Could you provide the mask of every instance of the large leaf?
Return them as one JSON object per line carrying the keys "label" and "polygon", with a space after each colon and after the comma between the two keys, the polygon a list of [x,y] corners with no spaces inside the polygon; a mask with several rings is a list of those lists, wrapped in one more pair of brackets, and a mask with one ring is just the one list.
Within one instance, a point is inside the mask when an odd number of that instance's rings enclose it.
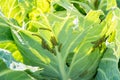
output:
{"label": "large leaf", "polygon": [[[100,11],[90,11],[84,19],[83,21],[83,25],[79,25],[80,28],[83,28],[80,33],[75,36],[70,36],[75,34],[70,33],[68,39],[66,39],[65,47],[63,43],[63,48],[63,52],[61,48],[62,53],[66,53],[64,59],[67,57],[70,52],[73,52],[74,55],[71,62],[69,70],[69,73],[68,73],[71,78],[77,80],[81,79],[86,80],[91,78],[91,77],[96,73],[91,71],[95,71],[96,68],[99,61],[100,57],[102,54],[98,52],[100,51],[97,49],[94,50],[96,43],[95,45],[91,43],[98,40],[99,42],[99,39],[103,37],[104,34],[101,34],[101,30],[105,27],[103,25],[99,24],[99,18],[98,18],[101,13]],[[91,16],[95,13],[97,14],[94,16],[96,17],[92,18],[91,20],[90,16]],[[93,57],[94,57],[94,59],[96,58],[96,60],[94,60],[92,62],[89,62],[89,58],[91,61]],[[95,64],[92,67],[93,62]],[[95,21],[94,22],[94,18],[97,20]],[[96,48],[98,47],[100,46],[96,46]],[[79,23],[81,21],[80,19]],[[89,65],[89,69],[88,67]],[[104,41],[104,38],[103,39]]]}
{"label": "large leaf", "polygon": [[[55,17],[56,21],[52,22],[51,20],[51,24],[55,24],[53,26],[54,33],[58,41],[59,45],[59,50],[57,55],[59,60],[59,65],[61,65],[61,67],[59,67],[61,70],[62,71],[61,74],[63,78],[61,79],[67,79],[64,77],[68,76],[68,78],[76,80],[83,79],[88,80],[86,79],[91,79],[93,75],[94,75],[96,71],[95,71],[99,62],[99,60],[102,54],[102,49],[101,51],[98,49],[93,49],[99,47],[100,44],[101,46],[105,39],[104,34],[105,36],[105,32],[103,30],[105,25],[104,21],[103,23],[100,23],[100,21],[99,16],[100,16],[102,12],[100,11],[90,11],[86,17],[84,18],[81,16],[77,16],[69,14],[65,18],[60,16],[59,18],[58,16],[53,14],[51,15],[54,20]],[[69,69],[67,73],[66,69],[66,66],[68,65]],[[95,60],[94,60],[90,62],[89,63],[89,59],[93,59],[93,56]],[[94,44],[91,43],[95,41],[97,42]],[[105,47],[103,45],[103,52]],[[92,66],[93,62],[95,64]],[[90,18],[94,16],[94,18]],[[97,19],[96,20],[96,21],[93,20]],[[61,23],[61,24],[59,23],[60,21]],[[67,65],[65,64],[67,63]],[[89,74],[89,78],[88,76]],[[95,14],[97,15],[94,15]],[[104,33],[101,33],[102,32]],[[61,59],[62,58],[64,59]],[[66,61],[67,59],[67,62]],[[92,72],[93,71],[95,72]],[[84,75],[85,74],[87,75]]]}
{"label": "large leaf", "polygon": [[24,30],[19,30],[18,32],[14,30],[12,30],[12,34],[16,44],[21,53],[24,58],[24,63],[31,65],[35,65],[40,67],[43,68],[44,68],[43,75],[45,75],[49,77],[55,78],[59,76],[57,69],[58,64],[57,66],[57,64],[56,57],[48,51],[43,48],[42,47],[42,46],[39,40],[33,36],[28,32]]}
{"label": "large leaf", "polygon": [[[119,58],[120,52],[119,54],[120,49],[119,42],[120,38],[119,37],[119,30],[120,32],[119,25],[119,16],[120,18],[119,11],[120,11],[118,8],[114,8],[116,9],[112,10],[111,15],[109,15],[109,17],[105,20],[108,20],[110,22],[111,20],[112,23],[107,23],[111,25],[111,27],[108,31],[107,33],[105,34],[110,35],[108,34],[110,30],[112,31],[112,33],[110,37],[110,40],[107,40],[110,42],[106,42],[106,43],[108,47],[108,48],[105,52],[103,58],[102,58],[100,63],[99,65],[98,72],[96,76],[96,80],[102,80],[100,79],[105,80],[119,80],[120,78],[120,72],[118,66],[119,68],[118,61],[119,63]],[[110,20],[110,17],[112,17],[112,19]]]}
{"label": "large leaf", "polygon": [[99,63],[98,73],[97,71],[96,79],[94,80],[119,80],[120,78],[120,72],[118,68],[118,65],[119,57],[118,57],[116,52],[113,52],[115,51],[111,48],[108,48],[105,53],[102,59],[101,60],[100,65]]}
{"label": "large leaf", "polygon": [[[3,80],[7,80],[11,79],[14,80],[12,79],[20,80],[24,78],[26,80],[35,80],[35,78],[34,78],[25,72],[24,70],[29,69],[31,68],[28,67],[27,69],[27,66],[26,66],[21,63],[16,62],[11,55],[12,54],[8,51],[3,49],[0,49],[0,67],[1,65],[0,72],[0,79]],[[33,68],[32,66],[31,69]],[[22,71],[17,71],[20,70]],[[10,70],[11,69],[13,70]]]}

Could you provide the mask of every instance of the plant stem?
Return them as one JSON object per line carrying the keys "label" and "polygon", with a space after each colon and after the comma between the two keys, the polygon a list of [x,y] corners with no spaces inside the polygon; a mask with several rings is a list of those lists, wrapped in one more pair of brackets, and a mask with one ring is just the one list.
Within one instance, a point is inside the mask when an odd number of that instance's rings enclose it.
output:
{"label": "plant stem", "polygon": [[61,55],[59,51],[58,52],[58,47],[55,47],[55,48],[57,55],[58,63],[61,76],[60,77],[61,80],[68,80],[68,79],[65,68],[65,64],[64,60]]}

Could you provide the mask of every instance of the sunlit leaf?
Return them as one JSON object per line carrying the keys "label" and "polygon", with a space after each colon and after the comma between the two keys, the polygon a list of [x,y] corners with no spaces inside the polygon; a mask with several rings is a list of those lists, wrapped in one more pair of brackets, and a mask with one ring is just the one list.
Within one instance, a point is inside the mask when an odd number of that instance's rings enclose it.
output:
{"label": "sunlit leaf", "polygon": [[110,0],[112,1],[108,0],[107,0],[107,10],[109,10],[109,9],[117,7],[117,5],[116,0]]}

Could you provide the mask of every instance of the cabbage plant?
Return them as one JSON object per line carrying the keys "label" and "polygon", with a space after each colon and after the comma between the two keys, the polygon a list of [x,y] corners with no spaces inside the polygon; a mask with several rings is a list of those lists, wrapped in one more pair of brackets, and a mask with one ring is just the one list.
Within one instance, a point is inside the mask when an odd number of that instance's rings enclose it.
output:
{"label": "cabbage plant", "polygon": [[120,21],[120,10],[116,0],[58,0],[3,0],[5,1],[0,0],[0,80],[58,80],[120,80],[119,63],[120,53],[120,27],[119,29]]}

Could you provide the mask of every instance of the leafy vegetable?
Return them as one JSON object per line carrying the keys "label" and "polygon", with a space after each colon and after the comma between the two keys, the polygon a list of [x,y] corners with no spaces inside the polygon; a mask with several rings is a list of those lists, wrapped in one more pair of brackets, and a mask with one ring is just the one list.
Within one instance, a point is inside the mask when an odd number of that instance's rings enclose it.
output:
{"label": "leafy vegetable", "polygon": [[[6,0],[4,1],[0,0],[0,58],[0,67],[1,65],[0,72],[1,72],[0,77],[1,80],[13,79],[20,80],[24,79],[27,80],[120,80],[119,64],[120,52],[119,54],[120,48],[120,39],[119,34],[120,30],[119,25],[120,9],[116,6],[119,6],[116,0],[108,1],[110,0],[52,0],[48,1],[48,0]],[[6,78],[5,75],[9,75]]]}

